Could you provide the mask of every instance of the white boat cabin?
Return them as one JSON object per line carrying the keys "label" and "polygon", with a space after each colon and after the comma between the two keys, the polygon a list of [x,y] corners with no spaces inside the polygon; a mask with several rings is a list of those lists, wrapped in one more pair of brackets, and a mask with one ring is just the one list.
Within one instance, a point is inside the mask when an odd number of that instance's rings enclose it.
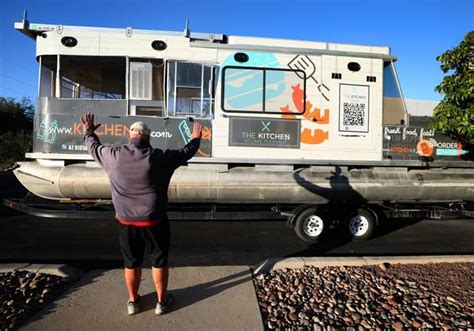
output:
{"label": "white boat cabin", "polygon": [[90,160],[82,139],[80,115],[91,111],[102,125],[98,132],[103,142],[114,144],[126,143],[129,125],[138,119],[146,121],[152,129],[152,146],[170,148],[183,146],[190,138],[190,120],[202,121],[204,128],[203,143],[195,161],[233,160],[239,162],[266,160],[291,160],[310,163],[315,160],[382,161],[384,126],[399,126],[406,123],[407,116],[394,64],[396,59],[386,47],[247,37],[185,32],[148,31],[129,28],[105,28],[36,24],[25,21],[15,24],[15,28],[36,40],[36,55],[39,66],[38,108],[35,117],[35,137],[33,153],[27,154],[31,159]]}

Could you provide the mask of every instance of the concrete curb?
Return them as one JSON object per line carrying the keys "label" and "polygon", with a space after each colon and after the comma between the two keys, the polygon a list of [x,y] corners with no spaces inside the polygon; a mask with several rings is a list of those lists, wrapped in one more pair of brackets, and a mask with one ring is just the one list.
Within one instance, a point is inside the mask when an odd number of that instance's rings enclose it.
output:
{"label": "concrete curb", "polygon": [[82,270],[63,264],[40,264],[18,263],[13,263],[9,264],[0,264],[0,273],[3,273],[15,271],[29,271],[27,272],[46,274],[53,275],[61,277],[69,277],[75,281],[81,278],[85,274]]}
{"label": "concrete curb", "polygon": [[307,257],[281,258],[275,258],[267,260],[250,268],[252,269],[254,275],[284,268],[293,269],[298,269],[310,266],[321,268],[331,266],[359,266],[376,265],[384,263],[397,264],[416,264],[439,263],[474,263],[474,255],[444,255],[442,256],[392,256],[380,257],[376,256],[372,257]]}

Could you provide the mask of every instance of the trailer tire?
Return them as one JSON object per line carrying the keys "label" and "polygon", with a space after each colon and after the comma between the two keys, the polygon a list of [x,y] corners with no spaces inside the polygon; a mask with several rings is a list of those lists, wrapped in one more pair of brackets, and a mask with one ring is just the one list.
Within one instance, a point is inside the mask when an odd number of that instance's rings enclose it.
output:
{"label": "trailer tire", "polygon": [[372,235],[374,231],[377,224],[376,214],[366,208],[360,208],[356,210],[349,213],[349,217],[347,219],[346,226],[348,234],[351,236],[352,240],[365,240],[369,239]]}
{"label": "trailer tire", "polygon": [[313,207],[302,210],[297,216],[295,220],[294,227],[295,231],[299,238],[306,242],[312,243],[316,242],[327,232],[328,224],[327,216],[323,213],[319,212],[317,208]]}

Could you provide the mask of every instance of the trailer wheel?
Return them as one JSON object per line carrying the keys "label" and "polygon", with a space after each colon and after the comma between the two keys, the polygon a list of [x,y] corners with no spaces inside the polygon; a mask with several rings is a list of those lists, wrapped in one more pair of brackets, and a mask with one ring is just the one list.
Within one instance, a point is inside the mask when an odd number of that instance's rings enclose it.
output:
{"label": "trailer wheel", "polygon": [[353,240],[365,240],[370,238],[374,231],[376,226],[376,216],[370,211],[366,209],[360,208],[355,211],[351,212],[347,222],[347,229],[349,234]]}
{"label": "trailer wheel", "polygon": [[328,223],[325,215],[317,211],[317,208],[312,207],[302,211],[296,216],[295,223],[295,231],[299,238],[307,242],[317,242],[326,232],[326,228],[328,227]]}

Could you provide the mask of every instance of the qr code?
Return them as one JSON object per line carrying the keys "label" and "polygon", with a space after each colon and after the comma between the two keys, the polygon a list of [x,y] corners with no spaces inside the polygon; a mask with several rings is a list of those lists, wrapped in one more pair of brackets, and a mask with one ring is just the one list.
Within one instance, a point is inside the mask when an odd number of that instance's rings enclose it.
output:
{"label": "qr code", "polygon": [[363,126],[366,124],[364,123],[365,117],[365,104],[351,103],[344,102],[343,105],[343,125],[346,126]]}

